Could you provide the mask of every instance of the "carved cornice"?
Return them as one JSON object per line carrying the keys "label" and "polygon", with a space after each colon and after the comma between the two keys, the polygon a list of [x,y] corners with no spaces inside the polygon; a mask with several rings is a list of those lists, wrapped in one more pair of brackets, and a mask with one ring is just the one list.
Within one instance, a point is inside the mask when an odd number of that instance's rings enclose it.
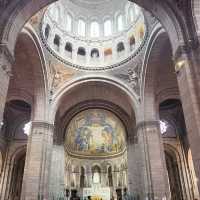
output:
{"label": "carved cornice", "polygon": [[[32,126],[33,134],[44,134],[44,132],[42,132],[42,128],[44,131],[49,131],[47,132],[52,133],[53,136],[54,126],[54,125],[49,123],[45,121],[33,121],[31,122]],[[48,134],[48,135],[52,135],[50,134]]]}

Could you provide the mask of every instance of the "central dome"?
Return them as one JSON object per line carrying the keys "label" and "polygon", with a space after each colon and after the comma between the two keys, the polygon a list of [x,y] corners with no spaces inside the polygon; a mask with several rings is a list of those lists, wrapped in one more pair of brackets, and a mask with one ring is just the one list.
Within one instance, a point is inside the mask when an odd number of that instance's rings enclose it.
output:
{"label": "central dome", "polygon": [[122,123],[117,116],[115,116],[112,112],[102,109],[88,109],[77,114],[71,121],[68,126],[66,131],[65,144],[66,149],[69,154],[73,156],[90,157],[106,157],[120,154],[124,152],[126,148],[125,141],[125,129]]}
{"label": "central dome", "polygon": [[113,65],[118,65],[125,60],[131,60],[126,58],[132,57],[138,52],[143,43],[146,33],[145,19],[141,8],[137,6],[137,5],[126,0],[59,0],[59,1],[50,5],[46,10],[43,18],[42,29],[42,34],[43,40],[46,46],[57,58],[73,67],[92,70],[113,68]]}

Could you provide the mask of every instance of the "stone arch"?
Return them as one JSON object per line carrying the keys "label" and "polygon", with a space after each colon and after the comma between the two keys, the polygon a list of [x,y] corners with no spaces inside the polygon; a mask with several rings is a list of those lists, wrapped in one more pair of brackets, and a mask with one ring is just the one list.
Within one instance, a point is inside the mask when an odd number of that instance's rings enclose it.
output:
{"label": "stone arch", "polygon": [[[33,30],[27,25],[18,36],[17,44],[15,50],[16,61],[15,61],[13,70],[14,74],[13,79],[11,77],[8,93],[8,99],[12,98],[17,97],[21,98],[28,102],[32,107],[32,118],[45,119],[45,108],[47,99],[47,77],[48,71],[46,63],[40,42]],[[26,64],[30,69],[21,68],[17,62],[17,53],[22,51],[18,51],[18,47],[21,48],[21,46],[27,47],[26,53],[32,58],[31,61],[26,61]],[[17,73],[19,73],[19,69],[23,71],[24,77],[19,85],[16,84],[14,80]],[[27,83],[27,89],[22,89],[21,85],[24,81],[25,86]],[[44,112],[41,112],[41,108],[44,108]]]}
{"label": "stone arch", "polygon": [[26,150],[23,146],[22,148],[17,149],[16,153],[14,153],[12,158],[13,166],[10,183],[10,192],[9,197],[12,199],[16,198],[19,199],[21,195],[22,185],[23,176],[24,170],[25,160]]}
{"label": "stone arch", "polygon": [[[157,25],[152,33],[145,55],[145,59],[143,64],[142,81],[142,90],[141,92],[142,96],[142,100],[144,112],[142,113],[146,113],[145,110],[148,109],[149,105],[153,105],[151,109],[155,109],[155,101],[156,103],[155,96],[156,74],[157,72],[158,66],[160,63],[160,59],[158,59],[159,55],[156,53],[160,47],[161,46],[162,46],[167,39],[168,38],[167,34],[164,30],[160,25]],[[142,116],[140,116],[143,121],[146,118],[154,118],[157,116],[145,116],[145,114]],[[149,112],[152,113],[156,113],[154,112]]]}
{"label": "stone arch", "polygon": [[[55,0],[38,1],[36,5],[34,1],[28,0],[23,0],[20,4],[16,1],[12,1],[9,5],[9,10],[12,10],[11,12],[5,11],[2,16],[2,19],[4,19],[4,27],[0,34],[2,39],[1,41],[6,44],[11,52],[13,52],[17,37],[17,36],[27,20],[32,16],[38,11],[46,6],[51,3],[55,1]],[[169,5],[165,2],[154,2],[153,0],[149,1],[131,0],[136,3],[140,6],[143,7],[154,14],[168,31],[169,37],[172,42],[173,48],[173,53],[177,50],[179,45],[184,42],[184,38],[187,31],[183,25],[182,18],[178,16],[175,16],[174,12],[171,9]],[[12,8],[15,8],[13,12]]]}
{"label": "stone arch", "polygon": [[[164,144],[165,157],[167,165],[168,175],[170,185],[171,193],[171,198],[174,199],[181,199],[183,198],[183,194],[181,180],[181,170],[179,165],[177,164],[180,163],[180,156],[176,149],[172,146],[168,144]],[[171,168],[172,167],[174,168]],[[172,174],[173,173],[175,174]]]}
{"label": "stone arch", "polygon": [[[101,100],[109,101],[115,103],[120,107],[126,111],[129,115],[130,116],[134,118],[134,120],[137,120],[137,117],[138,113],[137,108],[138,100],[130,90],[128,87],[124,86],[124,85],[121,81],[113,79],[111,79],[108,77],[95,77],[91,75],[92,76],[87,76],[80,78],[77,79],[67,83],[61,88],[59,90],[52,98],[52,111],[50,115],[51,117],[50,121],[53,123],[55,119],[56,113],[58,112],[59,108],[65,100],[67,98],[67,102],[70,104],[64,107],[67,109],[64,111],[63,109],[63,113],[68,109],[72,107],[78,103],[86,101],[91,99],[95,100],[103,99]],[[89,95],[79,94],[79,97],[76,96],[76,100],[74,99],[73,98],[73,94],[80,91],[82,93],[85,89],[90,87],[92,89]],[[118,95],[116,91],[118,91],[119,95],[123,95],[123,103],[120,98],[116,99],[117,95]],[[124,99],[128,100],[127,101],[127,105],[131,107],[125,109]],[[111,97],[109,93],[112,93],[112,88],[116,93]],[[94,91],[95,87],[100,89],[101,92],[101,96],[99,92],[100,91]],[[72,99],[69,102],[69,93]],[[107,90],[103,92],[104,88],[105,89]]]}

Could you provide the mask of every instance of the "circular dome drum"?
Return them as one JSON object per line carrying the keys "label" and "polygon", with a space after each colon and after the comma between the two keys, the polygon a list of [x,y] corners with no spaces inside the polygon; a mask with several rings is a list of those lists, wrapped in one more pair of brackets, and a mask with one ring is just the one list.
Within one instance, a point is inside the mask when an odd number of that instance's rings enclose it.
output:
{"label": "circular dome drum", "polygon": [[73,156],[84,157],[92,157],[99,158],[112,156],[119,155],[125,152],[126,148],[125,139],[125,129],[122,123],[118,117],[111,112],[103,109],[89,109],[81,112],[74,116],[67,127],[66,131],[65,140],[65,147],[68,153]]}
{"label": "circular dome drum", "polygon": [[118,66],[136,55],[143,45],[146,37],[146,27],[145,20],[142,9],[135,4],[125,0],[96,0],[92,1],[88,0],[59,0],[59,1],[50,5],[45,11],[42,23],[41,34],[44,43],[48,50],[57,58],[70,66],[81,69],[88,70],[98,70],[109,69]]}

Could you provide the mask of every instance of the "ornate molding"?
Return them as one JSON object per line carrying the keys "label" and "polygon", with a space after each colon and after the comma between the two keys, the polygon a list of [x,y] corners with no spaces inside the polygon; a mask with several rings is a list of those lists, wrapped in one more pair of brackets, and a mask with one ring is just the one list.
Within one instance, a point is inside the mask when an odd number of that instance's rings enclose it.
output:
{"label": "ornate molding", "polygon": [[49,135],[53,136],[54,129],[54,125],[49,123],[45,121],[32,121],[31,124],[33,132],[31,132],[35,135],[36,134],[44,134],[44,130],[45,132],[48,131],[47,135]]}
{"label": "ornate molding", "polygon": [[51,79],[52,77],[51,83],[51,87],[52,91],[56,89],[65,82],[68,81],[75,75],[76,71],[74,69],[68,68],[62,63],[56,62],[55,64],[53,61],[49,61],[49,64],[51,72]]}
{"label": "ornate molding", "polygon": [[137,95],[140,96],[141,77],[142,61],[141,59],[138,59],[136,62],[134,67],[130,68],[127,69],[126,73],[119,73],[115,74],[115,76],[127,82]]}

